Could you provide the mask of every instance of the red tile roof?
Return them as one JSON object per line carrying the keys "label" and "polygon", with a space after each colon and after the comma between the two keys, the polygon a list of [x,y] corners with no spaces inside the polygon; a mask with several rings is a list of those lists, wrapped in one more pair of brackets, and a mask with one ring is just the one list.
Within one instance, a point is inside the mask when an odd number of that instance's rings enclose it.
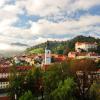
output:
{"label": "red tile roof", "polygon": [[[18,66],[15,68],[19,71],[23,71],[32,69],[32,66]],[[0,73],[8,73],[10,71],[10,67],[1,67],[0,69]]]}
{"label": "red tile roof", "polygon": [[32,66],[17,66],[17,68],[16,66],[17,70],[28,70],[32,69]]}

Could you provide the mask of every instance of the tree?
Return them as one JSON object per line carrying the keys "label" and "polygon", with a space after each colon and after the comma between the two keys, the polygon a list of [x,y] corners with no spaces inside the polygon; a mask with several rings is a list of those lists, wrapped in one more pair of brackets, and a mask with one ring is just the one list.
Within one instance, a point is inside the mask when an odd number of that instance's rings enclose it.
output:
{"label": "tree", "polygon": [[100,60],[96,60],[96,65],[98,70],[100,67]]}
{"label": "tree", "polygon": [[40,86],[42,86],[42,72],[40,68],[33,67],[32,70],[27,71],[29,72],[26,72],[22,73],[24,72],[19,72],[16,70],[16,66],[12,66],[11,69],[10,78],[9,79],[10,83],[9,90],[9,94],[11,98],[11,100],[14,100],[14,98],[20,99],[18,98],[24,93],[29,91],[27,90],[30,90],[34,96],[40,96],[41,95]]}
{"label": "tree", "polygon": [[10,71],[9,84],[9,94],[12,100],[13,98],[14,100],[16,94],[17,98],[21,95],[23,90],[22,87],[23,79],[25,79],[21,76],[19,76],[17,71],[16,68],[15,64],[13,62],[13,66],[11,66]]}
{"label": "tree", "polygon": [[39,48],[35,49],[36,48],[32,49],[33,50],[29,51],[29,53],[34,54],[40,54],[44,53],[44,49],[43,48]]}
{"label": "tree", "polygon": [[100,84],[97,84],[96,82],[94,83],[93,84],[90,89],[89,98],[91,100],[100,100]]}
{"label": "tree", "polygon": [[48,92],[48,95],[54,90],[57,88],[60,81],[64,81],[64,79],[66,79],[69,75],[70,77],[69,73],[70,75],[68,65],[64,62],[60,63],[56,63],[52,65],[48,68],[48,71],[47,69],[43,76],[45,91],[47,94]]}
{"label": "tree", "polygon": [[44,80],[45,90],[48,94],[49,93],[56,88],[58,83],[61,78],[61,73],[58,69],[57,66],[59,65],[55,64],[53,65],[44,73],[43,78]]}
{"label": "tree", "polygon": [[57,88],[52,92],[51,92],[50,96],[51,100],[75,100],[74,92],[75,90],[75,83],[73,79],[72,78],[68,78],[63,81],[65,82],[61,81],[60,81]]}
{"label": "tree", "polygon": [[31,91],[28,91],[24,93],[19,99],[20,100],[36,100],[33,96]]}
{"label": "tree", "polygon": [[71,51],[69,47],[66,47],[64,50],[63,54],[65,55],[69,55],[67,54]]}
{"label": "tree", "polygon": [[75,60],[71,60],[67,63],[71,63],[69,64],[70,66],[70,68],[73,73],[76,73],[78,71],[83,71],[87,72],[92,71],[96,71],[97,67],[96,69],[96,62],[94,60],[90,59],[73,59]]}
{"label": "tree", "polygon": [[97,70],[96,65],[97,65],[95,61],[90,59],[73,59],[75,60],[71,60],[66,63],[70,63],[69,64],[71,71],[73,74],[77,84],[78,97],[80,97],[80,99],[78,100],[82,99],[80,100],[87,100],[88,96],[87,95],[89,92],[89,90],[91,86],[93,83],[94,79],[93,78],[93,73],[94,75],[93,71],[94,72]]}
{"label": "tree", "polygon": [[40,68],[34,68],[34,69],[28,72],[25,78],[26,80],[25,79],[26,83],[26,92],[28,90],[32,91],[33,95],[37,96],[40,95],[41,91],[38,89],[40,89],[40,85],[42,85],[42,72]]}

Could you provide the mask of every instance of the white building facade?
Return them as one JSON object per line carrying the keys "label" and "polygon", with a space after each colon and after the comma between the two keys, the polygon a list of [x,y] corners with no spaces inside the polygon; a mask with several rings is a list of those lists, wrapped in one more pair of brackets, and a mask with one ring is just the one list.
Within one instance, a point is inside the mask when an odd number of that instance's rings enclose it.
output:
{"label": "white building facade", "polygon": [[45,65],[51,64],[51,50],[50,50],[46,48],[45,51]]}
{"label": "white building facade", "polygon": [[75,45],[75,51],[77,51],[77,52],[81,49],[87,51],[90,49],[97,49],[97,43],[96,42],[92,43],[84,42],[76,42]]}

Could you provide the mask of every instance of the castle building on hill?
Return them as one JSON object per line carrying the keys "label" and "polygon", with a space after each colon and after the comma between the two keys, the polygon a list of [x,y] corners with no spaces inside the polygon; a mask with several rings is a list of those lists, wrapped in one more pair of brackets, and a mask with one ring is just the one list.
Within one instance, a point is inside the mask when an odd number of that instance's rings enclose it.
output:
{"label": "castle building on hill", "polygon": [[88,42],[76,42],[75,45],[75,51],[80,52],[78,51],[83,50],[88,51],[90,49],[97,49],[97,43],[96,42],[92,43]]}

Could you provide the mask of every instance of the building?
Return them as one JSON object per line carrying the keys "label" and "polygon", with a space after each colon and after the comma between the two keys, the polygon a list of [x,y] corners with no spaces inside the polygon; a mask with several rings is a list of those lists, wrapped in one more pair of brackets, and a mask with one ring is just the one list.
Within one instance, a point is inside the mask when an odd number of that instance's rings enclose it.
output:
{"label": "building", "polygon": [[47,40],[47,45],[45,49],[45,65],[51,64],[51,51],[49,47],[49,42]]}
{"label": "building", "polygon": [[[10,100],[8,96],[8,92],[9,90],[8,91],[9,83],[9,78],[12,74],[10,70],[11,67],[9,66],[4,67],[6,66],[2,67],[0,67],[0,100]],[[27,71],[32,69],[32,66],[16,66],[16,68],[17,74],[15,75],[25,75]]]}
{"label": "building", "polygon": [[51,51],[49,49],[45,49],[45,64],[47,65],[51,63]]}
{"label": "building", "polygon": [[76,42],[75,45],[75,51],[80,52],[80,50],[88,51],[90,49],[97,49],[97,43],[96,42],[92,43],[88,42]]}
{"label": "building", "polygon": [[68,55],[69,58],[76,58],[77,54],[76,52],[69,52]]}
{"label": "building", "polygon": [[9,85],[8,78],[9,78],[9,74],[8,67],[1,67],[0,70],[0,94],[8,92],[6,90]]}
{"label": "building", "polygon": [[100,57],[100,55],[96,54],[98,53],[92,52],[69,52],[68,55],[69,59],[70,58],[82,59],[86,58],[93,59],[99,59]]}

